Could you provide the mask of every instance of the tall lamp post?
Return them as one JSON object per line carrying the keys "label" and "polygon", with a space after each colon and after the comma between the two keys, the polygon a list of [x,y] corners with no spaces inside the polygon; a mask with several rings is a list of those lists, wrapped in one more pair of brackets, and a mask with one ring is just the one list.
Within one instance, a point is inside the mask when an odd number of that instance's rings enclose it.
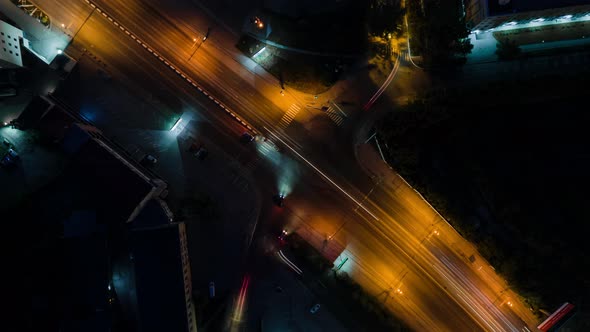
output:
{"label": "tall lamp post", "polygon": [[80,27],[76,32],[72,38],[72,42],[74,40],[77,35],[93,14],[97,7],[94,7],[90,13],[86,18],[83,23]]}
{"label": "tall lamp post", "polygon": [[[195,49],[192,53],[188,60],[189,61],[190,61],[196,52],[200,47],[207,39],[210,33],[211,29],[209,26],[206,33],[203,37],[201,42]],[[194,43],[193,46],[196,44],[197,40],[196,38],[193,38]]]}

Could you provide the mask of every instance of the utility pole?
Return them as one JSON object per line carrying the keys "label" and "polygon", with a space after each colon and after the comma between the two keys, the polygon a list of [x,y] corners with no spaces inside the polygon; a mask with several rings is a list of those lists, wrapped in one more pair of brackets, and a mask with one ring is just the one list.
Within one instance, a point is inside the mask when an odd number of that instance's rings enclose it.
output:
{"label": "utility pole", "polygon": [[80,27],[76,32],[72,38],[72,42],[74,40],[77,35],[93,14],[97,7],[94,7],[90,13],[84,21],[82,25]]}
{"label": "utility pole", "polygon": [[[370,190],[363,198],[359,204],[358,203],[354,210],[355,214],[362,203],[363,204],[368,198],[370,196],[377,186],[379,186],[383,179],[382,177],[379,177],[377,181]],[[330,240],[343,228],[347,221],[347,219],[345,219],[345,220],[333,234],[328,237],[328,240]]]}
{"label": "utility pole", "polygon": [[189,58],[188,61],[190,61],[196,52],[207,39],[210,33],[211,29],[209,26],[206,33],[202,39],[201,43],[198,46],[193,52]]}

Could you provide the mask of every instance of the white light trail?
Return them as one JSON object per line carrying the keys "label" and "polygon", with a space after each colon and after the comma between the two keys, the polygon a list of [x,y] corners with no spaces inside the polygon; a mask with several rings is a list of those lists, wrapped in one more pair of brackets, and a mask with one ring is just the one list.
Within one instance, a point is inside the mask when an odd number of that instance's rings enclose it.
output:
{"label": "white light trail", "polygon": [[283,254],[281,250],[280,249],[277,253],[280,259],[293,269],[294,271],[301,275],[303,273],[301,269],[300,269],[293,263]]}
{"label": "white light trail", "polygon": [[268,128],[264,127],[269,133],[272,136],[278,140],[288,148],[301,159],[307,163],[310,166],[327,181],[337,188],[350,199],[362,209],[370,215],[376,220],[379,221],[379,218],[365,207],[363,204],[358,201],[342,188],[337,184],[329,177],[313,164],[294,149],[283,140],[272,132]]}

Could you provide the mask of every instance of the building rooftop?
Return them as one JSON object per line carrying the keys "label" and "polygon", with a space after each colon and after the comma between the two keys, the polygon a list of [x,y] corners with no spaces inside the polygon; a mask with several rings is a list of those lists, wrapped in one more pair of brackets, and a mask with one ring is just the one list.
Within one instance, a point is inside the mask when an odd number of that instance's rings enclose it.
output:
{"label": "building rooftop", "polygon": [[94,208],[97,214],[97,219],[106,223],[119,222],[126,222],[139,204],[143,201],[153,188],[152,184],[135,172],[103,146],[99,141],[93,138],[78,126],[72,126],[66,134],[63,145],[68,152],[75,151],[72,155],[69,165],[65,169],[62,181],[66,182],[70,193],[74,193],[76,205],[88,209]]}
{"label": "building rooftop", "polygon": [[487,0],[489,13],[491,16],[525,12],[529,11],[533,11],[580,5],[588,4],[588,0],[489,0],[488,2]]}
{"label": "building rooftop", "polygon": [[187,331],[188,329],[183,270],[179,229],[178,223],[132,230],[130,237],[130,246],[135,272],[135,284],[137,299],[139,329],[143,331]]}
{"label": "building rooftop", "polygon": [[80,237],[64,239],[62,244],[63,252],[63,315],[60,325],[60,331],[85,331],[94,332],[110,330],[111,320],[110,308],[108,303],[109,295],[107,286],[109,282],[108,254],[106,244],[106,236],[104,232],[97,232],[92,234]]}
{"label": "building rooftop", "polygon": [[20,44],[23,37],[23,32],[19,29],[5,22],[0,20],[0,68],[7,67],[23,67],[21,47]]}
{"label": "building rooftop", "polygon": [[[95,127],[82,123],[71,114],[42,98],[35,98],[18,119],[18,126],[24,129],[37,128],[50,142],[59,143],[68,160],[63,172],[51,186],[52,195],[51,204],[61,206],[65,218],[73,211],[84,210],[95,215],[96,223],[107,224],[131,221],[139,214],[150,198],[155,197],[165,188],[165,183],[149,175],[138,165],[124,157],[124,152],[104,138]],[[46,206],[48,210],[55,209],[47,202]],[[167,208],[160,203],[160,208]]]}

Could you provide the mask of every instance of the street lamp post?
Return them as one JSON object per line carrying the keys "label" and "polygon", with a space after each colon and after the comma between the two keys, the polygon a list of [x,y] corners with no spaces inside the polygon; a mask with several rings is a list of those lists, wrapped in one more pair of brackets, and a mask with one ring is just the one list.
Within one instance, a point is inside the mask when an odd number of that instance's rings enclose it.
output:
{"label": "street lamp post", "polygon": [[[207,39],[210,33],[211,29],[212,28],[208,27],[207,30],[206,34],[204,35],[200,44],[195,49],[192,53],[190,57],[189,56],[188,61],[190,61],[194,55],[201,46]],[[193,46],[193,48],[197,41],[197,38],[193,38],[194,43]]]}
{"label": "street lamp post", "polygon": [[[363,198],[359,204],[358,203],[354,211],[356,213],[360,205],[364,203],[372,193],[377,186],[382,182],[383,178],[379,177],[379,178],[376,183],[375,183],[371,189]],[[347,220],[345,220],[340,226],[333,234],[329,236],[327,240],[331,240],[344,226],[346,224]]]}
{"label": "street lamp post", "polygon": [[86,24],[89,19],[93,14],[97,7],[94,7],[90,13],[86,18],[83,23],[80,27],[76,32],[72,38],[72,42],[74,40],[77,35],[81,30],[85,24]]}
{"label": "street lamp post", "polygon": [[492,304],[494,304],[502,297],[503,293],[507,291],[508,289],[509,291],[509,287],[506,288],[501,291],[500,292],[496,298],[493,302]]}

